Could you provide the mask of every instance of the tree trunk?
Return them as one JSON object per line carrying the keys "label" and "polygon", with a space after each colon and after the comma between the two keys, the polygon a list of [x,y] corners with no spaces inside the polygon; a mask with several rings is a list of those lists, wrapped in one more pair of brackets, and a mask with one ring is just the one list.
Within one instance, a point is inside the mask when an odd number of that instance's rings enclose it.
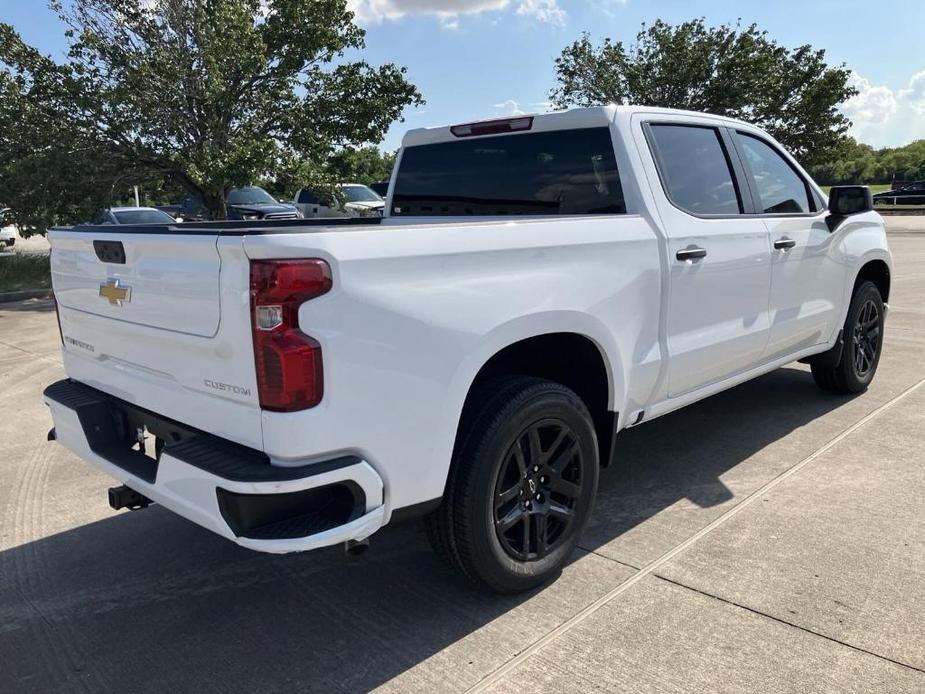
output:
{"label": "tree trunk", "polygon": [[227,216],[225,196],[222,192],[217,195],[213,194],[204,193],[202,199],[208,213],[209,220],[224,220]]}

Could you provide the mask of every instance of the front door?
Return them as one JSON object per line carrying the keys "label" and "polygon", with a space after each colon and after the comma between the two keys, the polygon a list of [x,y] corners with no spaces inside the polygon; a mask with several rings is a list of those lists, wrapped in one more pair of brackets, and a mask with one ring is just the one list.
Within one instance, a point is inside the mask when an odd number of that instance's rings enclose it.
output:
{"label": "front door", "polygon": [[770,235],[771,248],[770,337],[763,361],[770,361],[828,341],[838,328],[847,269],[837,261],[830,248],[838,235],[830,233],[825,221],[826,212],[821,201],[795,166],[770,142],[751,133],[736,132],[736,141],[746,173],[750,178],[757,201]]}

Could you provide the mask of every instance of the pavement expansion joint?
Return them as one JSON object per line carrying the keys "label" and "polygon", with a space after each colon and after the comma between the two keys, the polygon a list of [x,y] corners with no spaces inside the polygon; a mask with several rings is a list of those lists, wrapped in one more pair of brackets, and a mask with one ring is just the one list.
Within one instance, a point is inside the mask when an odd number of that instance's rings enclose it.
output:
{"label": "pavement expansion joint", "polygon": [[[632,576],[532,643],[512,658],[471,687],[468,692],[482,692],[497,683],[548,644],[562,636],[648,576],[652,575],[660,568],[676,556],[725,523],[780,484],[821,456],[862,427],[925,385],[924,377],[888,401],[875,409],[807,456],[747,496],[741,501],[688,538],[643,567]],[[897,665],[910,666],[897,662]],[[815,632],[809,632],[821,636]]]}
{"label": "pavement expansion joint", "polygon": [[40,354],[0,340],[0,345],[22,352],[27,355],[41,360],[60,365],[61,363],[60,359],[56,359],[48,356]]}
{"label": "pavement expansion joint", "polygon": [[748,612],[761,617],[766,618],[783,625],[797,629],[811,635],[871,656],[898,666],[917,672],[925,674],[925,669],[897,660],[838,639],[770,614],[697,588],[685,584],[658,574],[652,574],[654,578],[662,581]]}

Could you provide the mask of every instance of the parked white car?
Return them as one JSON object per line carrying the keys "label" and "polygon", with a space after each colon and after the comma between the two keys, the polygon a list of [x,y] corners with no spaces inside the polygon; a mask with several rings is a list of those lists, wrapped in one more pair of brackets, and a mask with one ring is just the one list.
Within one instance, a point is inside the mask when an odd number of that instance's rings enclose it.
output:
{"label": "parked white car", "polygon": [[154,207],[117,207],[104,210],[102,214],[101,224],[109,224],[122,225],[131,224],[135,225],[140,224],[175,224],[178,220],[165,212]]}
{"label": "parked white car", "polygon": [[359,184],[342,184],[341,186],[346,202],[340,206],[329,200],[319,198],[315,193],[306,188],[300,189],[293,198],[293,203],[299,210],[305,218],[339,218],[362,217],[383,217],[385,202],[380,195],[367,186]]}
{"label": "parked white car", "polygon": [[9,218],[10,208],[0,209],[0,249],[12,247],[15,243],[18,236],[17,230]]}
{"label": "parked white car", "polygon": [[863,392],[876,374],[890,292],[891,262],[884,226],[865,187],[834,187],[828,200],[794,159],[766,133],[744,122],[709,115],[643,107],[610,106],[411,131],[404,139],[385,218],[269,224],[256,229],[220,222],[188,229],[148,227],[143,234],[108,226],[53,229],[49,233],[67,379],[46,389],[58,441],[124,484],[109,491],[113,508],[159,504],[245,547],[266,552],[289,552],[364,541],[387,523],[425,513],[429,538],[439,554],[475,583],[503,593],[524,590],[555,577],[573,551],[590,512],[601,466],[611,462],[616,434],[799,359],[808,361],[818,386],[837,393]]}

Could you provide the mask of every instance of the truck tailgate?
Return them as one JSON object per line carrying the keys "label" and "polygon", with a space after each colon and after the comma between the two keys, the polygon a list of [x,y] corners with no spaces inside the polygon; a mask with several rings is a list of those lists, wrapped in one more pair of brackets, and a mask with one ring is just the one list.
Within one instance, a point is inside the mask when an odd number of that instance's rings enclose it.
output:
{"label": "truck tailgate", "polygon": [[186,234],[181,228],[159,233],[142,233],[131,229],[122,231],[106,229],[50,230],[52,278],[60,316],[66,372],[73,379],[176,421],[254,448],[262,448],[261,421],[254,364],[249,302],[249,265],[239,237],[223,237],[198,230]]}
{"label": "truck tailgate", "polygon": [[159,234],[122,234],[52,233],[54,291],[59,306],[116,320],[205,337],[214,336],[218,328],[220,316],[219,284],[221,263],[216,246],[217,235],[186,235],[179,232],[175,235]]}

